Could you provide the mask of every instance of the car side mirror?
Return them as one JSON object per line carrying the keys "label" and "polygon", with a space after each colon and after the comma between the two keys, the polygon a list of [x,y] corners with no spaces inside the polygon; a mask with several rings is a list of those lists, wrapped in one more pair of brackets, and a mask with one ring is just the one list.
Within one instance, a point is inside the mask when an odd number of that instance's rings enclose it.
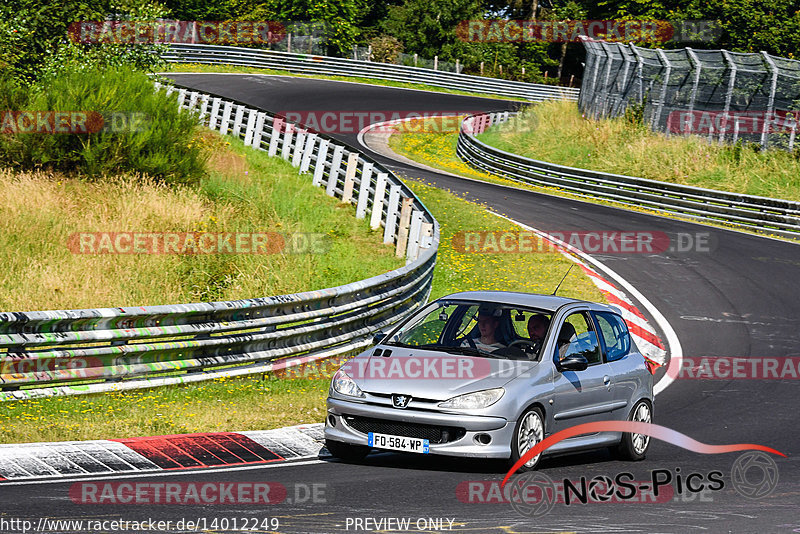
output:
{"label": "car side mirror", "polygon": [[386,336],[386,332],[380,331],[375,333],[374,332],[372,339],[372,344],[375,345],[379,344],[382,339]]}
{"label": "car side mirror", "polygon": [[558,362],[557,366],[560,371],[568,370],[569,371],[581,371],[585,370],[588,366],[588,360],[583,356],[579,354],[573,354],[566,357],[562,360]]}

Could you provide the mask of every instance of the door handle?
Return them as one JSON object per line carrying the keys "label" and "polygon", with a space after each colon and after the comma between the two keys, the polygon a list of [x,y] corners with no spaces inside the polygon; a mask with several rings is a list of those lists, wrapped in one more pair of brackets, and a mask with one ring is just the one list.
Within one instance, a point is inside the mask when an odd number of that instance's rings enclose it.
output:
{"label": "door handle", "polygon": [[606,374],[603,378],[603,381],[604,385],[608,386],[610,383],[610,377],[607,375]]}

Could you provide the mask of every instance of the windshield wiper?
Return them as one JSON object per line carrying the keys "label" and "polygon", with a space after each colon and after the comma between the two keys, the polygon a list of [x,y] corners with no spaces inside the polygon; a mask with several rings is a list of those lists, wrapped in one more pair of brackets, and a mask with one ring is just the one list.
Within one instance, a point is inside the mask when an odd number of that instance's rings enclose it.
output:
{"label": "windshield wiper", "polygon": [[478,349],[474,349],[470,347],[452,347],[440,345],[435,346],[435,350],[440,350],[449,353],[454,354],[458,354],[483,357],[484,356],[492,356],[492,354],[488,352]]}

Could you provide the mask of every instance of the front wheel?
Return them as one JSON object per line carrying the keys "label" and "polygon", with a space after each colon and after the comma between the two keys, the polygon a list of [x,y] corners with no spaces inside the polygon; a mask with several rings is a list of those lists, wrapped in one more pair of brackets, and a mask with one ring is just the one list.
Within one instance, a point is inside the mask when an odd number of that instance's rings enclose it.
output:
{"label": "front wheel", "polygon": [[364,459],[370,451],[370,447],[359,445],[355,445],[327,439],[325,441],[325,446],[333,456],[347,461],[358,461]]}
{"label": "front wheel", "polygon": [[[617,454],[621,459],[633,461],[639,461],[644,459],[650,443],[650,437],[644,434],[628,433],[623,433],[622,438],[616,450]],[[631,411],[628,420],[638,422],[652,423],[652,409],[650,403],[645,400],[639,400]]]}
{"label": "front wheel", "polygon": [[[512,452],[509,462],[509,467],[513,466],[521,457],[538,443],[544,439],[544,422],[541,410],[538,408],[530,408],[523,413],[518,421],[515,430],[511,446]],[[521,466],[518,471],[522,472],[534,470],[539,462],[541,456],[541,452]]]}

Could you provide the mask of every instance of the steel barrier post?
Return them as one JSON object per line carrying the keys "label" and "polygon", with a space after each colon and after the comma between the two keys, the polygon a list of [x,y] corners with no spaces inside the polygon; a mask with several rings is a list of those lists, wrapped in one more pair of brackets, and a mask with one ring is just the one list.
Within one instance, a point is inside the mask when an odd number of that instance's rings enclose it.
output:
{"label": "steel barrier post", "polygon": [[326,189],[326,193],[330,196],[335,196],[336,188],[338,184],[338,179],[341,168],[344,150],[344,146],[340,145],[335,145]]}
{"label": "steel barrier post", "polygon": [[398,215],[399,215],[400,192],[401,190],[400,185],[392,184],[390,187],[389,201],[387,211],[386,223],[384,234],[384,244],[392,244],[395,239]]}
{"label": "steel barrier post", "polygon": [[344,203],[351,203],[352,201],[355,178],[360,155],[355,152],[349,152],[346,168],[345,179],[343,190],[342,201]]}
{"label": "steel barrier post", "polygon": [[313,181],[313,185],[318,187],[322,185],[327,159],[327,155],[330,143],[328,139],[323,139],[320,143],[316,160]]}
{"label": "steel barrier post", "polygon": [[252,145],[253,148],[261,149],[261,140],[263,135],[265,122],[267,114],[263,112],[258,112],[257,116],[256,125],[253,136]]}
{"label": "steel barrier post", "polygon": [[372,207],[370,225],[371,229],[376,229],[380,227],[382,216],[383,207],[386,191],[386,187],[388,180],[388,173],[378,173],[377,177],[375,194]]}
{"label": "steel barrier post", "polygon": [[300,166],[299,173],[304,174],[308,173],[314,149],[318,136],[318,134],[314,133],[310,133],[307,137],[306,141]]}

